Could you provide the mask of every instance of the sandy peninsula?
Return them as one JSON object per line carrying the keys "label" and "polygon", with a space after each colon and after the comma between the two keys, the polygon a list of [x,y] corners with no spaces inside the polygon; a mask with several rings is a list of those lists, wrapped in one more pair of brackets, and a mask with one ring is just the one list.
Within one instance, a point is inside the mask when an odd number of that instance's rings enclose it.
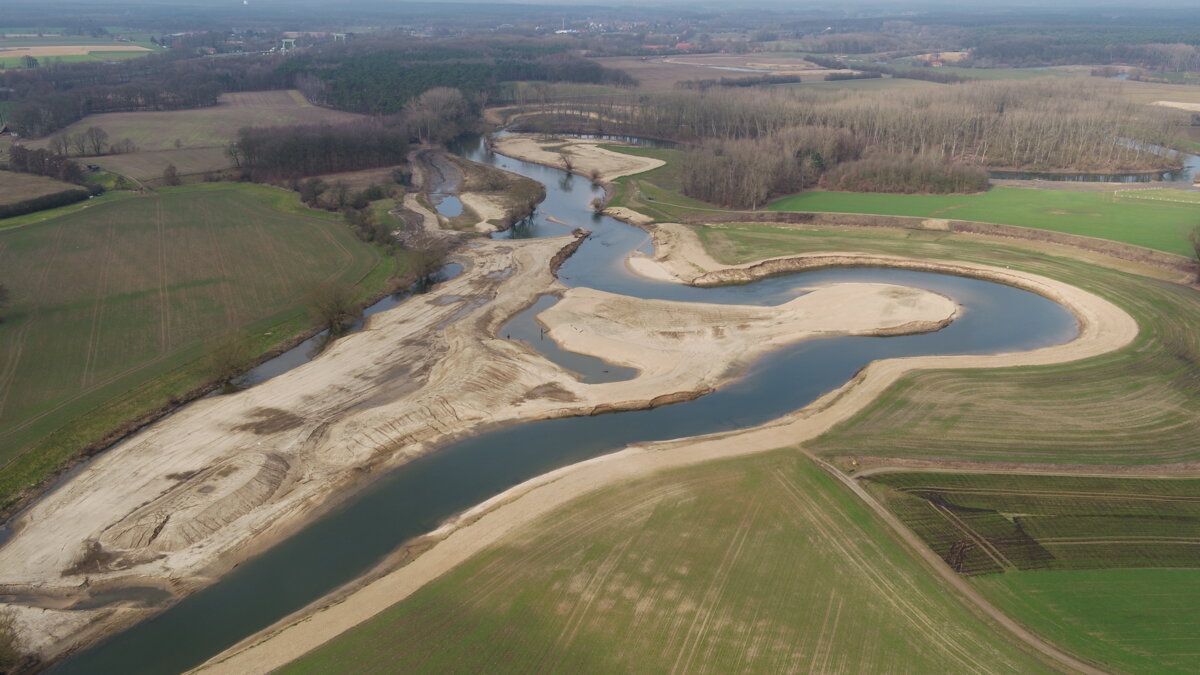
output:
{"label": "sandy peninsula", "polygon": [[640,157],[614,152],[599,146],[613,141],[573,138],[569,139],[545,138],[532,134],[508,134],[495,138],[495,151],[527,161],[561,169],[565,168],[564,157],[570,162],[573,172],[604,182],[611,181],[618,177],[640,173],[663,166],[665,162],[656,158]]}
{"label": "sandy peninsula", "polygon": [[[849,382],[803,409],[754,428],[693,438],[636,445],[539,476],[511,489],[460,515],[430,536],[438,543],[408,564],[343,596],[330,598],[223,653],[198,670],[207,673],[261,673],[271,671],[376,614],[511,533],[590,491],[665,469],[803,444],[856,414],[905,374],[922,368],[989,368],[1058,363],[1086,358],[1116,350],[1131,343],[1138,333],[1137,323],[1115,304],[1073,286],[1029,273],[953,261],[927,261],[888,256],[847,253],[789,256],[743,265],[724,265],[711,258],[695,234],[685,226],[653,224],[637,216],[628,219],[652,231],[657,249],[652,257],[637,254],[627,262],[631,268],[652,278],[697,284],[743,282],[788,271],[843,265],[880,265],[945,272],[994,280],[1030,290],[1060,302],[1074,313],[1081,327],[1078,337],[1069,343],[1025,352],[986,355],[917,357],[874,361]],[[609,354],[610,359],[638,365],[638,349],[628,344],[628,316],[617,320],[602,320],[612,299],[606,293],[574,288],[548,315],[554,335],[578,350]],[[1014,623],[977,596],[971,600],[1035,648],[1066,665],[1081,665]],[[603,328],[589,337],[562,327],[587,320],[602,322]],[[711,334],[690,339],[697,344],[719,338]],[[705,330],[703,322],[687,325],[698,332]],[[670,316],[671,307],[655,307]],[[584,162],[577,171],[591,168]]]}
{"label": "sandy peninsula", "polygon": [[[202,587],[249,556],[297,530],[340,497],[385,470],[482,427],[527,420],[642,408],[701,395],[734,379],[758,355],[785,343],[828,334],[886,334],[935,330],[952,320],[958,308],[950,299],[928,291],[883,284],[844,284],[821,287],[776,309],[644,300],[561,286],[551,273],[552,260],[573,238],[478,241],[459,254],[465,273],[372,319],[366,329],[341,339],[314,361],[240,393],[202,400],[151,426],[101,456],[60,489],[44,497],[15,522],[16,535],[0,550],[0,594],[21,598],[11,602],[25,646],[48,659],[155,612],[117,602],[94,609],[71,609],[97,594],[134,586],[160,588],[178,597]],[[627,382],[587,385],[520,342],[496,337],[503,322],[545,293],[562,293],[563,299],[540,319],[566,348],[637,367],[640,375]]]}

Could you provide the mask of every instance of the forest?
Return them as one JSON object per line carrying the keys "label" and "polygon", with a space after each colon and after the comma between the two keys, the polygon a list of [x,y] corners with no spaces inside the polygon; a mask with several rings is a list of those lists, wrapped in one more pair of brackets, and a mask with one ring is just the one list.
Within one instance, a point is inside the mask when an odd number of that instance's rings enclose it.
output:
{"label": "forest", "polygon": [[1019,167],[1029,170],[1131,171],[1178,168],[1180,159],[1161,150],[1175,137],[1181,113],[1135,104],[1119,97],[1114,82],[1081,80],[1077,81],[969,82],[944,88],[884,92],[769,89],[683,91],[612,100],[604,104],[551,106],[549,114],[524,120],[525,127],[537,130],[564,124],[591,130],[668,139],[689,144],[685,193],[720,205],[755,206],[771,195],[783,194],[816,184],[826,172],[841,163],[870,157],[871,161],[830,175],[827,181],[859,190],[878,191],[902,179],[914,181],[902,191],[936,192],[980,189],[979,168]]}
{"label": "forest", "polygon": [[288,60],[279,69],[313,102],[355,112],[385,114],[398,112],[409,101],[428,89],[439,86],[455,88],[486,101],[501,82],[516,81],[570,82],[630,86],[637,83],[623,72],[603,67],[595,62],[566,52],[567,45],[559,41],[516,44],[503,40],[472,40],[468,44],[416,43],[399,46],[392,42],[364,41],[347,45],[334,45]]}

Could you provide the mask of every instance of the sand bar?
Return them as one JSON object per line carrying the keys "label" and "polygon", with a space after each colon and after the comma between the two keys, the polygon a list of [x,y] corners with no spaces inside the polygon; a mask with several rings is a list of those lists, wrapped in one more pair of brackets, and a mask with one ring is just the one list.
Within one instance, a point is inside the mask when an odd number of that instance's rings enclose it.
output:
{"label": "sand bar", "polygon": [[[792,256],[754,264],[727,267],[711,259],[691,230],[677,225],[663,238],[655,229],[655,241],[668,248],[645,260],[654,265],[659,257],[669,262],[670,276],[691,281],[742,281],[777,273],[781,268],[797,269],[834,264],[886,265],[974,276],[1019,286],[1054,299],[1069,308],[1080,322],[1080,335],[1070,343],[1024,352],[984,355],[914,357],[873,362],[842,387],[801,410],[758,427],[727,433],[634,446],[539,476],[509,490],[468,511],[433,534],[442,539],[413,562],[370,583],[353,592],[244,641],[198,670],[207,673],[264,673],[277,668],[375,615],[519,528],[533,522],[583,494],[661,470],[803,444],[856,414],[905,374],[919,369],[1008,367],[1066,362],[1106,353],[1130,344],[1139,330],[1133,318],[1111,302],[1066,284],[1028,273],[968,263],[925,261],[897,257],[848,253],[822,256]],[[683,258],[693,253],[699,260]]]}

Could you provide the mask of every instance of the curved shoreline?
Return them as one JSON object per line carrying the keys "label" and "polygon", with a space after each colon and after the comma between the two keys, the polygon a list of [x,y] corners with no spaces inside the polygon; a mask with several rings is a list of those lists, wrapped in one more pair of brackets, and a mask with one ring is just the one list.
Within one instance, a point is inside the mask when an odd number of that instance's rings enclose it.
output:
{"label": "curved shoreline", "polygon": [[[1131,343],[1139,332],[1136,321],[1113,303],[1075,287],[1033,274],[970,263],[925,261],[899,257],[847,253],[789,256],[738,266],[719,265],[705,253],[703,263],[715,267],[695,276],[715,283],[745,281],[814,266],[847,265],[889,265],[977,277],[1017,286],[1043,295],[1067,307],[1080,322],[1080,334],[1069,343],[1023,352],[980,355],[910,357],[872,362],[847,383],[804,408],[763,425],[739,431],[637,445],[546,473],[512,488],[463,513],[427,537],[440,540],[411,563],[334,600],[312,607],[302,619],[291,618],[241,642],[196,670],[208,673],[266,672],[286,664],[399,601],[508,534],[584,494],[638,476],[702,462],[759,453],[812,440],[861,411],[903,375],[916,370],[951,368],[994,368],[1051,364],[1079,360],[1114,351]],[[978,597],[971,601],[1036,649],[1060,662],[1085,671],[1091,668],[1028,633],[999,613],[988,612]]]}

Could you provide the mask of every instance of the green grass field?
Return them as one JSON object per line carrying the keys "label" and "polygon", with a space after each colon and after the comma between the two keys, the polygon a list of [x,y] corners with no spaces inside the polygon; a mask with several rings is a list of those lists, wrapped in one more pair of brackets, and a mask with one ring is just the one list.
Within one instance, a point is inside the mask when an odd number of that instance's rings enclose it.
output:
{"label": "green grass field", "polygon": [[[767,206],[767,210],[814,212],[853,213],[951,219],[1020,226],[1082,235],[1137,245],[1187,256],[1194,255],[1187,235],[1200,221],[1200,205],[1191,192],[1180,190],[1153,191],[1128,190],[1115,193],[996,187],[985,193],[961,195],[904,195],[811,191],[777,200]],[[684,154],[678,150],[613,146],[604,146],[618,152],[667,160],[666,166],[634,176],[618,179],[611,205],[632,208],[660,221],[671,222],[696,213],[723,211],[719,208],[683,195],[679,167]]]}
{"label": "green grass field", "polygon": [[22,217],[22,222],[0,230],[0,270],[14,300],[0,329],[0,503],[40,478],[80,448],[119,425],[200,384],[206,378],[195,363],[206,343],[231,332],[246,332],[261,351],[307,328],[302,299],[310,284],[326,279],[362,285],[364,296],[384,288],[394,264],[377,249],[359,241],[336,215],[306,210],[291,192],[254,185],[211,184],[163,191],[147,197],[124,196],[78,208]]}
{"label": "green grass field", "polygon": [[1047,669],[1000,636],[957,601],[847,490],[792,450],[671,471],[582,497],[542,521],[519,530],[401,602],[282,670],[287,673],[392,672],[400,663],[409,672],[699,672],[948,672],[1033,673]]}
{"label": "green grass field", "polygon": [[1200,332],[1200,295],[1188,287],[1082,262],[1094,257],[1059,247],[947,233],[881,228],[824,228],[762,224],[739,224],[697,228],[698,232],[720,261],[741,262],[807,251],[859,251],[946,260],[961,260],[1026,270],[1068,282],[1112,300],[1136,318],[1142,331],[1131,347],[1085,361],[1034,368],[921,372],[906,376],[860,414],[809,445],[812,449],[839,462],[851,457],[916,458],[937,461],[952,459],[1007,462],[1146,465],[1196,461],[1200,456],[1195,433],[1200,424]]}
{"label": "green grass field", "polygon": [[1195,673],[1200,649],[1200,571],[1193,569],[1113,569],[1034,572],[1015,572],[976,578],[971,581],[990,601],[1040,634],[1075,653],[1087,656],[1113,670],[1132,673]]}
{"label": "green grass field", "polygon": [[1109,192],[1079,192],[998,187],[985,193],[965,195],[910,195],[868,194],[812,191],[781,199],[767,206],[769,210],[876,214],[964,220],[1022,226],[1112,240],[1184,255],[1193,254],[1186,235],[1200,220],[1200,206],[1174,202],[1117,199]]}
{"label": "green grass field", "polygon": [[1173,480],[1023,475],[892,472],[862,478],[875,494],[951,566],[972,577],[972,583],[1003,610],[1056,643],[1090,659],[1127,672],[1189,672],[1200,651],[1200,615],[1193,610],[1200,605],[1200,480]]}

